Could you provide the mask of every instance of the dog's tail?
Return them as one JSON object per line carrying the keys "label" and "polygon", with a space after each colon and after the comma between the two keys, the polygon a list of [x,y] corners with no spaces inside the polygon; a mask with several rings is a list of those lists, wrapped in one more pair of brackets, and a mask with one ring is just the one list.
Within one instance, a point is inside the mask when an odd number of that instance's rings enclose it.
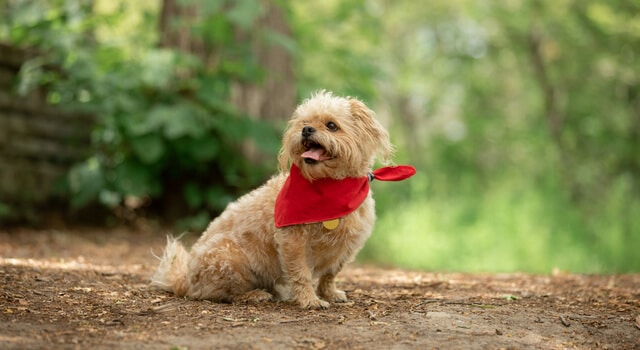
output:
{"label": "dog's tail", "polygon": [[156,286],[167,291],[172,292],[178,296],[182,296],[186,295],[188,287],[187,281],[187,277],[189,254],[182,244],[179,242],[179,238],[168,236],[166,247],[162,256],[158,257],[160,263],[155,273],[151,279],[151,285]]}

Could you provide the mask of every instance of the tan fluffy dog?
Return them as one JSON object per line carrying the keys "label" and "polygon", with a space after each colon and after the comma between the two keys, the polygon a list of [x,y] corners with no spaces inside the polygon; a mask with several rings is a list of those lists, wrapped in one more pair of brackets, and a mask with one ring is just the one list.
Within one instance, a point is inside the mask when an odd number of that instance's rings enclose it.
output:
{"label": "tan fluffy dog", "polygon": [[373,112],[358,100],[333,96],[327,92],[319,92],[298,106],[288,124],[279,156],[280,173],[271,178],[266,184],[231,203],[221,215],[214,220],[189,252],[175,239],[169,240],[157,271],[152,278],[152,284],[181,296],[225,302],[258,302],[271,299],[290,300],[305,308],[325,308],[329,306],[328,301],[343,302],[347,300],[345,292],[335,288],[334,278],[347,262],[353,259],[371,233],[375,221],[374,202],[370,192],[360,206],[350,214],[342,218],[335,229],[329,230],[320,223],[303,224],[276,228],[274,221],[275,201],[289,174],[289,166],[295,163],[306,180],[312,180],[327,178],[338,179],[367,176],[376,158],[388,163],[393,152],[387,131],[375,120]]}

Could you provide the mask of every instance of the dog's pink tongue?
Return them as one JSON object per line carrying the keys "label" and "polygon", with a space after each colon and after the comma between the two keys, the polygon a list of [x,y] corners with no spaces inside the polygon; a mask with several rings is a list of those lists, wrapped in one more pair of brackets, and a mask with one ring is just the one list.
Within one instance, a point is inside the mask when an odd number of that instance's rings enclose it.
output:
{"label": "dog's pink tongue", "polygon": [[312,159],[316,161],[321,161],[326,160],[330,158],[325,155],[325,153],[324,149],[320,148],[311,148],[311,149],[305,152],[300,156],[303,158],[308,158]]}

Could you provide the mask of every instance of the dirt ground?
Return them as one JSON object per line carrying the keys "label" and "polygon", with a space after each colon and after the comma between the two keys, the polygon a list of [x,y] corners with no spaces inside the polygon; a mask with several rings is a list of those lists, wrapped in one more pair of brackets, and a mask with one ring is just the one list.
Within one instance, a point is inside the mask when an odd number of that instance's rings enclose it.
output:
{"label": "dirt ground", "polygon": [[640,349],[640,275],[589,276],[557,273],[553,275],[436,273],[375,268],[352,265],[339,276],[338,285],[347,291],[350,303],[334,304],[327,310],[301,310],[287,303],[271,302],[259,305],[233,305],[181,299],[149,287],[148,282],[156,263],[151,251],[161,253],[166,232],[152,233],[147,229],[129,229],[53,231],[15,230],[0,230],[0,349],[87,348],[141,349],[457,349]]}

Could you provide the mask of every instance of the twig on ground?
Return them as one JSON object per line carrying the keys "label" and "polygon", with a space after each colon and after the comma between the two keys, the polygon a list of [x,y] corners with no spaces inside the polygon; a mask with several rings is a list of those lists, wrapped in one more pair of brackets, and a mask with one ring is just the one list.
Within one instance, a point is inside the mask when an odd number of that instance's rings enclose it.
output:
{"label": "twig on ground", "polygon": [[570,323],[566,320],[564,316],[560,315],[559,318],[561,322],[565,327],[569,327],[570,325]]}

